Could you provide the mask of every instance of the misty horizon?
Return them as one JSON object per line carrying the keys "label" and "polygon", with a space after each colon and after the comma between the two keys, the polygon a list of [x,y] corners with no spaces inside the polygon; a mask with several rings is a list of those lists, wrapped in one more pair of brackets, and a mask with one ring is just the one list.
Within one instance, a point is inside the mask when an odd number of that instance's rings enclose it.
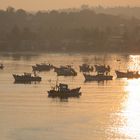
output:
{"label": "misty horizon", "polygon": [[[67,12],[77,12],[84,9],[90,10],[94,10],[97,13],[99,13],[112,14],[110,15],[114,14],[114,12],[116,12],[117,12],[116,14],[116,15],[120,15],[118,14],[117,13],[121,13],[125,11],[123,10],[130,10],[129,13],[130,11],[132,12],[127,14],[128,15],[130,14],[130,17],[133,16],[139,18],[140,17],[137,17],[134,13],[134,16],[133,13],[137,12],[137,13],[140,11],[136,11],[140,9],[140,6],[128,6],[130,5],[124,6],[101,6],[103,5],[92,6],[85,4],[81,4],[83,5],[79,5],[79,7],[70,7],[66,8],[50,9],[42,9],[32,10],[28,10],[24,8],[18,8],[11,5],[8,6],[2,9],[1,7],[0,10],[3,11],[7,11],[7,9],[12,8],[15,12],[19,10],[23,10],[30,13],[45,12],[49,12],[53,11],[64,12],[62,11]],[[123,9],[121,11],[117,10],[119,9]],[[115,10],[115,11],[113,11],[113,13],[112,12],[112,10]],[[122,13],[121,15],[123,15]]]}
{"label": "misty horizon", "polygon": [[45,10],[56,10],[63,9],[74,8],[78,8],[82,5],[88,5],[90,7],[96,7],[101,6],[105,8],[116,7],[140,7],[140,3],[139,0],[131,0],[123,1],[113,0],[115,1],[107,0],[103,0],[105,1],[100,0],[90,1],[91,0],[83,1],[84,0],[71,1],[59,0],[59,2],[53,1],[55,0],[49,1],[45,1],[41,0],[33,1],[34,2],[25,0],[24,1],[12,0],[14,1],[6,0],[1,0],[0,3],[0,9],[5,9],[10,6],[15,8],[16,9],[24,9],[28,11],[32,11]]}
{"label": "misty horizon", "polygon": [[16,7],[12,5],[8,5],[7,7],[1,8],[0,6],[0,10],[7,10],[7,8],[11,7],[15,9],[15,10],[22,9],[26,11],[27,12],[34,12],[43,11],[41,12],[45,11],[44,12],[56,10],[57,11],[65,11],[70,10],[70,11],[74,10],[72,11],[76,10],[80,10],[84,8],[82,7],[88,8],[86,9],[91,9],[92,10],[98,8],[102,8],[106,10],[107,9],[123,8],[127,8],[131,9],[136,8],[140,8],[140,6],[136,5],[138,6],[123,5],[125,6],[118,5],[114,6],[109,6],[99,5],[95,5],[91,6],[87,4],[82,4],[80,5],[76,7],[77,6],[73,7],[69,7],[57,8],[43,9],[35,9],[35,10],[23,8],[21,7]]}

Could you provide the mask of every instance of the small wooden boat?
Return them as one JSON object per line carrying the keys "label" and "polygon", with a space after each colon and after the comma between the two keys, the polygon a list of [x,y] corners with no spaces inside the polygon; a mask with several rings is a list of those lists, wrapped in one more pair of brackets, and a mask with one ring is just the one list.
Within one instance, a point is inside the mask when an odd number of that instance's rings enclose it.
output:
{"label": "small wooden boat", "polygon": [[42,71],[51,71],[49,70],[53,69],[53,65],[44,63],[40,63],[42,64],[37,64],[34,66],[32,66],[33,71],[37,71],[41,72]]}
{"label": "small wooden boat", "polygon": [[15,78],[15,83],[25,83],[36,82],[40,82],[42,78],[38,76],[34,75],[32,77],[31,73],[25,73],[22,75],[13,74],[14,80]]}
{"label": "small wooden boat", "polygon": [[81,94],[80,89],[82,88],[80,87],[72,89],[69,89],[67,84],[64,84],[60,83],[59,85],[55,85],[57,86],[52,89],[53,90],[48,91],[48,97],[57,97],[62,98],[75,97],[79,97]]}
{"label": "small wooden boat", "polygon": [[113,76],[109,75],[100,74],[94,75],[87,74],[83,74],[85,79],[85,81],[99,81],[112,80],[113,78]]}
{"label": "small wooden boat", "polygon": [[57,74],[57,76],[77,76],[77,72],[70,66],[62,66],[58,68],[56,67],[54,67],[54,70]]}
{"label": "small wooden boat", "polygon": [[83,74],[85,79],[85,81],[99,81],[112,80],[113,78],[113,76],[109,75],[110,71],[110,66],[108,65],[109,66],[101,65],[95,65],[95,70],[97,74],[96,75],[84,74],[86,73]]}
{"label": "small wooden boat", "polygon": [[87,64],[81,64],[83,65],[79,66],[80,68],[80,72],[93,72],[94,69],[92,68],[94,67]]}
{"label": "small wooden boat", "polygon": [[117,76],[117,78],[140,78],[140,73],[139,75],[138,71],[133,71],[121,72],[116,70],[115,72]]}
{"label": "small wooden boat", "polygon": [[103,73],[108,72],[109,73],[111,69],[109,65],[105,66],[107,65],[95,65],[95,71],[99,73]]}

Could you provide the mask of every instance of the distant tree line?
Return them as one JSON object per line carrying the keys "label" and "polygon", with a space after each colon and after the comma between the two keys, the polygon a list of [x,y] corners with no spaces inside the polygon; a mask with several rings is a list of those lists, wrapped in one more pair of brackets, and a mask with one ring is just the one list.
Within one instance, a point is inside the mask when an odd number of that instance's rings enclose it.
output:
{"label": "distant tree line", "polygon": [[17,10],[12,7],[9,7],[5,10],[0,10],[0,50],[3,51],[55,51],[62,52],[69,51],[73,52],[88,51],[106,51],[119,52],[126,51],[130,52],[135,51],[140,51],[140,19],[136,18],[125,18],[119,15],[115,15],[100,13],[96,13],[95,10],[88,8],[85,6],[79,10],[73,11],[72,10],[58,11],[53,10],[51,11],[39,11],[35,13],[30,13],[22,9]]}
{"label": "distant tree line", "polygon": [[123,7],[119,6],[115,7],[109,7],[105,8],[101,6],[97,6],[99,7],[95,7],[91,8],[94,9],[97,13],[101,13],[115,15],[120,15],[124,17],[129,18],[135,17],[140,19],[140,7],[129,7],[131,6]]}

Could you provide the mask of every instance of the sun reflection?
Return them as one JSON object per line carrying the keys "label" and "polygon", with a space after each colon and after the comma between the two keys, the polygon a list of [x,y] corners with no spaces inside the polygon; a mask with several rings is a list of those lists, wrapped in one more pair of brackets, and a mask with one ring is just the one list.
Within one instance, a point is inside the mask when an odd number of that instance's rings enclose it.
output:
{"label": "sun reflection", "polygon": [[130,55],[129,57],[129,61],[128,68],[129,70],[133,70],[138,71],[140,68],[140,55]]}
{"label": "sun reflection", "polygon": [[127,134],[133,138],[140,139],[140,79],[135,79],[133,80],[127,80],[127,83],[125,87],[124,88],[125,93],[129,94],[128,95],[127,97],[128,97],[124,105],[123,116],[126,118],[127,122],[126,120],[126,124],[122,129],[122,131],[126,134]]}

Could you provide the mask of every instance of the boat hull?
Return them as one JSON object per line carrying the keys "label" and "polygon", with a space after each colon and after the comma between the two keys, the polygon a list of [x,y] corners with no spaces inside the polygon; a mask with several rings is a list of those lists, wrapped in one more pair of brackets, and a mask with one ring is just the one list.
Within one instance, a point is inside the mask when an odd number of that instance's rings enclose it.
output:
{"label": "boat hull", "polygon": [[41,72],[42,71],[49,71],[54,67],[50,66],[45,65],[47,66],[43,65],[45,66],[37,65],[36,66],[32,66],[33,71],[37,71]]}
{"label": "boat hull", "polygon": [[125,72],[115,71],[115,72],[117,76],[117,78],[127,78],[131,79],[136,78],[140,78],[140,74],[131,72]]}
{"label": "boat hull", "polygon": [[68,72],[64,72],[58,71],[56,72],[57,74],[57,76],[77,76],[77,73]]}
{"label": "boat hull", "polygon": [[60,91],[52,90],[48,91],[48,97],[54,97],[52,98],[58,97],[62,98],[75,97],[79,97],[81,94],[82,93],[78,91],[80,91],[80,88],[81,87],[77,88],[65,91]]}
{"label": "boat hull", "polygon": [[19,75],[14,75],[13,73],[14,80],[15,78],[15,83],[25,83],[36,82],[40,82],[41,81],[41,77],[37,76],[36,77],[30,76],[32,77],[26,77],[22,75],[21,76]]}
{"label": "boat hull", "polygon": [[112,80],[113,78],[113,76],[109,75],[92,75],[84,74],[85,80],[86,81],[99,81]]}
{"label": "boat hull", "polygon": [[77,72],[75,70],[71,69],[67,69],[55,68],[55,72],[57,73],[57,76],[77,76]]}

